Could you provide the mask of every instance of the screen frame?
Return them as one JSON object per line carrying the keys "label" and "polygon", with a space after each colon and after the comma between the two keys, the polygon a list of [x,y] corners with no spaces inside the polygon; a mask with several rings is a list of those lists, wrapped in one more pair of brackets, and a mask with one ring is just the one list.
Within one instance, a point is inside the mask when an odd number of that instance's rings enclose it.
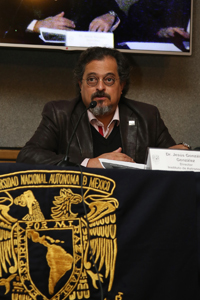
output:
{"label": "screen frame", "polygon": [[[192,55],[193,37],[193,17],[194,4],[193,0],[191,0],[191,8],[190,29],[190,47],[188,51],[166,51],[162,50],[140,49],[126,49],[114,47],[115,49],[125,53],[140,54],[148,54],[165,55],[186,56],[190,56]],[[15,48],[35,49],[48,50],[53,50],[74,51],[83,51],[87,49],[87,47],[77,47],[67,46],[55,44],[56,45],[50,44],[52,45],[44,44],[45,45],[34,44],[16,43],[0,42],[0,47]]]}

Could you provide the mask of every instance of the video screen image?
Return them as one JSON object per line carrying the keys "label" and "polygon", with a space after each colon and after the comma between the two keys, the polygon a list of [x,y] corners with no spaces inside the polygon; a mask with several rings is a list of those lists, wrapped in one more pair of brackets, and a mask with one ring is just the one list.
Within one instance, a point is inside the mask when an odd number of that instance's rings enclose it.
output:
{"label": "video screen image", "polygon": [[142,52],[157,53],[182,54],[186,55],[191,54],[192,34],[192,22],[193,0],[108,0],[20,0],[1,0],[0,5],[0,46],[15,47],[43,47],[72,50],[81,49],[94,46],[112,47],[127,52]]}

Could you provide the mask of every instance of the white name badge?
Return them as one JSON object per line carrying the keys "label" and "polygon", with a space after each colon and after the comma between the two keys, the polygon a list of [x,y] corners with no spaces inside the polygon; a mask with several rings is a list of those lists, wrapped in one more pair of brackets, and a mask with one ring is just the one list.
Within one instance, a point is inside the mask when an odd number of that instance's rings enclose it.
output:
{"label": "white name badge", "polygon": [[148,151],[147,165],[147,169],[156,170],[180,171],[191,171],[200,172],[200,151],[183,150],[173,149],[165,149],[149,148]]}

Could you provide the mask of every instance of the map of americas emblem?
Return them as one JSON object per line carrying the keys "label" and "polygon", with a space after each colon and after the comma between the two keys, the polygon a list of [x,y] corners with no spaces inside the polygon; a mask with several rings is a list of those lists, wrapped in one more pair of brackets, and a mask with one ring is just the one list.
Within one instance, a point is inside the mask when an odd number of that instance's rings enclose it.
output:
{"label": "map of americas emblem", "polygon": [[[99,279],[103,283],[107,282],[107,290],[111,291],[114,279],[116,259],[117,258],[116,217],[115,212],[119,204],[117,199],[112,197],[115,187],[115,183],[112,179],[102,176],[86,173],[81,177],[80,172],[70,171],[24,171],[0,176],[0,295],[4,295],[5,299],[20,300],[34,300],[89,299],[93,290],[99,290]],[[81,180],[82,182],[83,198],[87,210],[85,215],[83,207],[81,191]],[[98,269],[98,275],[94,267],[94,261]],[[90,258],[92,254],[95,261]]]}

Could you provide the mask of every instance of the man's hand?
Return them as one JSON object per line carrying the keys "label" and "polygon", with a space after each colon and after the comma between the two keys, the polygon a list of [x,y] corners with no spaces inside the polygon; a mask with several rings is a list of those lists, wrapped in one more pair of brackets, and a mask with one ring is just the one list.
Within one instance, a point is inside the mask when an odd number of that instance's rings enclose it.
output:
{"label": "man's hand", "polygon": [[182,144],[177,144],[179,145],[175,145],[168,148],[171,149],[177,149],[184,150],[188,150],[190,149],[186,146]]}
{"label": "man's hand", "polygon": [[38,20],[35,25],[33,31],[38,33],[41,31],[39,30],[41,27],[48,28],[58,29],[65,30],[73,30],[75,29],[75,25],[74,22],[66,18],[64,18],[64,12],[61,12],[61,13],[55,16],[46,18],[47,19],[42,20]]}
{"label": "man's hand", "polygon": [[87,167],[92,168],[102,168],[102,166],[99,160],[99,158],[101,158],[115,160],[121,161],[130,162],[134,163],[133,159],[125,154],[120,152],[122,151],[122,148],[120,146],[118,149],[114,151],[109,153],[105,153],[95,158],[90,159],[88,162]]}
{"label": "man's hand", "polygon": [[166,28],[163,28],[158,31],[157,35],[161,38],[167,38],[174,37],[175,35],[175,33],[177,33],[183,37],[183,38],[188,39],[190,38],[190,34],[183,29],[185,28],[175,27],[170,27]]}
{"label": "man's hand", "polygon": [[108,13],[106,14],[105,14],[96,18],[90,23],[89,27],[89,31],[106,32],[108,32],[111,28],[115,20],[115,17],[112,15]]}

